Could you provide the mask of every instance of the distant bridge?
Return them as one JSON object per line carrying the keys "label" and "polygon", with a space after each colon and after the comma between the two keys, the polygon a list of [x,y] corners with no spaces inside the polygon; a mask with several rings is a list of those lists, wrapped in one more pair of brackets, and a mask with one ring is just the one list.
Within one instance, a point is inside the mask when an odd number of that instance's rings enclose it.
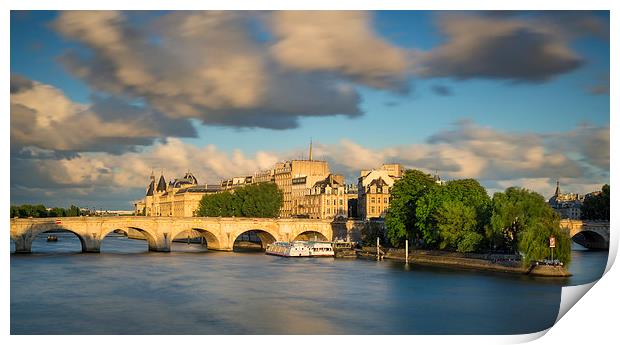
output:
{"label": "distant bridge", "polygon": [[150,251],[169,252],[173,239],[189,233],[199,233],[206,241],[208,249],[227,251],[232,251],[235,240],[242,234],[249,231],[255,231],[263,245],[277,241],[287,241],[309,239],[332,240],[336,237],[348,237],[351,233],[355,233],[354,237],[359,238],[361,231],[365,227],[365,222],[354,221],[334,222],[330,220],[308,219],[237,218],[193,217],[166,217],[115,216],[111,217],[68,217],[55,219],[51,218],[17,218],[11,219],[10,235],[15,244],[16,253],[30,253],[33,241],[39,234],[54,230],[65,230],[73,233],[79,238],[83,252],[100,252],[101,242],[107,235],[115,230],[131,233],[139,232],[146,240]]}
{"label": "distant bridge", "polygon": [[607,221],[586,221],[570,219],[562,219],[560,222],[560,226],[568,230],[571,238],[577,243],[589,249],[608,249],[610,240],[610,223]]}

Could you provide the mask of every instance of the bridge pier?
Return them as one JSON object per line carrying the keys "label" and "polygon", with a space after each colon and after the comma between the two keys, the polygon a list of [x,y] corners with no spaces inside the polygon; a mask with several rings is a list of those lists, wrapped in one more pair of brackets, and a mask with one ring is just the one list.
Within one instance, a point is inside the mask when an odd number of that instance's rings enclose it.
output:
{"label": "bridge pier", "polygon": [[28,238],[28,236],[24,235],[23,235],[15,239],[14,238],[15,248],[15,253],[19,253],[24,254],[31,253],[32,243],[32,239]]}
{"label": "bridge pier", "polygon": [[165,232],[157,237],[154,241],[148,241],[149,245],[149,251],[158,252],[169,252],[171,251],[171,247],[172,239],[169,234],[170,233]]}

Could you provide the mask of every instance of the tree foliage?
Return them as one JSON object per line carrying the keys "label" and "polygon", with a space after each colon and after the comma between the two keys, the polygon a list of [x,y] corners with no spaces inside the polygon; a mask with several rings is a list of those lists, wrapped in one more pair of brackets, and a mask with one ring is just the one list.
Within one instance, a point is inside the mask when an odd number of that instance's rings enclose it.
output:
{"label": "tree foliage", "polygon": [[196,214],[197,216],[220,217],[249,217],[272,218],[277,217],[283,201],[283,196],[281,192],[274,183],[259,183],[238,188],[231,191],[226,191],[218,193],[204,195],[200,202]]}
{"label": "tree foliage", "polygon": [[608,184],[604,184],[600,193],[586,196],[586,197],[581,208],[581,218],[585,220],[605,220],[609,221],[610,217],[610,187]]}
{"label": "tree foliage", "polygon": [[566,264],[570,263],[570,244],[571,240],[568,233],[560,228],[558,214],[548,205],[540,194],[521,188],[511,187],[502,193],[497,193],[493,196],[491,221],[487,227],[487,233],[495,249],[499,249],[511,252],[520,252],[523,256],[525,265],[531,261],[550,258],[549,238],[552,234],[556,239],[555,257]]}
{"label": "tree foliage", "polygon": [[555,257],[567,265],[570,261],[570,236],[559,226],[559,217],[538,193],[512,186],[503,192],[496,193],[491,200],[484,187],[474,179],[453,180],[443,185],[436,184],[431,176],[419,171],[413,170],[406,172],[403,178],[395,183],[392,192],[392,202],[386,218],[386,234],[391,243],[396,246],[402,246],[404,239],[415,239],[415,244],[428,249],[441,249],[465,252],[488,250],[510,253],[521,253],[527,265],[532,260],[540,260],[550,258],[549,237],[553,235],[556,239]]}
{"label": "tree foliage", "polygon": [[72,205],[68,209],[56,207],[52,208],[48,211],[44,205],[40,204],[36,205],[25,204],[19,205],[11,206],[10,211],[10,216],[23,218],[30,217],[36,218],[55,217],[68,217],[81,216],[82,214],[79,207]]}
{"label": "tree foliage", "polygon": [[416,204],[416,223],[423,235],[425,247],[455,250],[462,252],[469,252],[477,250],[481,245],[484,239],[484,228],[488,218],[490,199],[485,189],[475,180],[470,179],[454,180],[442,186],[437,187],[419,199]]}
{"label": "tree foliage", "polygon": [[418,199],[438,187],[432,176],[417,170],[407,170],[401,179],[395,182],[391,192],[391,196],[390,207],[385,219],[387,234],[386,234],[392,244],[396,246],[400,246],[404,244],[405,239],[420,239],[423,235],[420,229],[416,224],[416,204]]}

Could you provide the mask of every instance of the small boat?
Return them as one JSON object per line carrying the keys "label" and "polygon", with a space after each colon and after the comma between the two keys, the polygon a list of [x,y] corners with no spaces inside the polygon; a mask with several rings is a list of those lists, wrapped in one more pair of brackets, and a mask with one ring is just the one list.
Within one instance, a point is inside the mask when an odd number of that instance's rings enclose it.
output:
{"label": "small boat", "polygon": [[58,240],[57,236],[49,235],[48,234],[47,241],[48,242],[54,242],[58,241]]}
{"label": "small boat", "polygon": [[330,242],[299,241],[294,241],[292,242],[275,242],[268,245],[266,249],[266,254],[288,257],[315,257],[334,256],[334,252]]}

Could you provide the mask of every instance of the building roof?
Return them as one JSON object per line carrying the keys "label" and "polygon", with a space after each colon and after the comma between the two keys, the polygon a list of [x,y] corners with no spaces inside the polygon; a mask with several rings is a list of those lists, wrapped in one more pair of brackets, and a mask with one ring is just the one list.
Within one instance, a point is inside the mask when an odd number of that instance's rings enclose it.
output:
{"label": "building roof", "polygon": [[385,186],[390,186],[380,177],[370,182],[369,186],[376,185],[376,187],[381,188],[382,188]]}
{"label": "building roof", "polygon": [[180,179],[175,179],[172,183],[172,187],[176,188],[180,188],[183,186],[193,185],[197,185],[198,183],[197,179],[195,177],[192,173],[188,172],[184,175],[184,177]]}
{"label": "building roof", "polygon": [[150,182],[146,195],[147,196],[153,196],[154,188],[154,180],[151,180],[151,184]]}
{"label": "building roof", "polygon": [[192,186],[184,188],[178,190],[177,194],[188,193],[211,193],[218,192],[222,190],[222,187],[219,185],[195,185],[197,186]]}
{"label": "building roof", "polygon": [[162,174],[159,179],[156,190],[157,192],[161,192],[166,191],[166,182],[164,177],[163,174]]}

